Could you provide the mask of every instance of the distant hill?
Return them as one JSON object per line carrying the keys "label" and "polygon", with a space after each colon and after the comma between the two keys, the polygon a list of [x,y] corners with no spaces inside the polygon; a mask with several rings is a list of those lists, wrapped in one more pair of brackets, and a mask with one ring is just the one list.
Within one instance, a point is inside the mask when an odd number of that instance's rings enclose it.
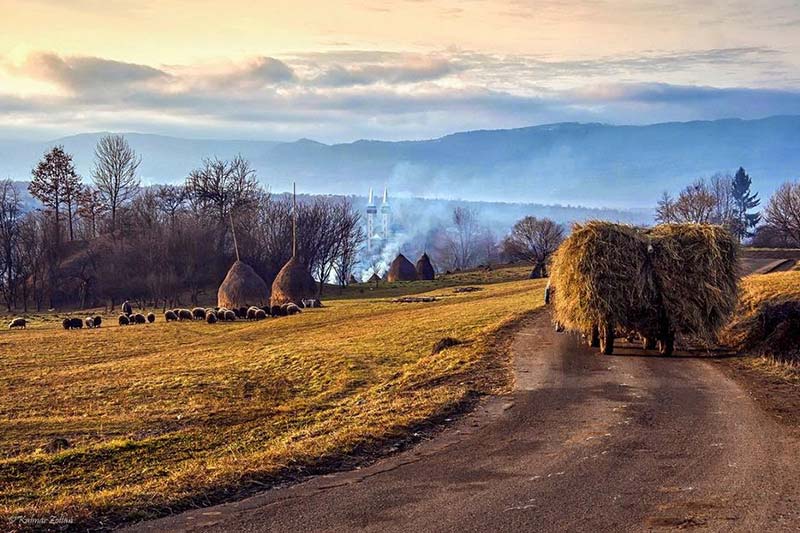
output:
{"label": "distant hill", "polygon": [[[695,178],[744,166],[754,179],[754,187],[765,199],[783,181],[800,178],[800,116],[779,116],[756,120],[733,119],[633,126],[566,123],[505,130],[463,132],[432,140],[395,142],[369,141],[329,145],[305,139],[293,142],[194,140],[143,134],[126,134],[134,148],[143,155],[142,174],[148,183],[179,181],[206,156],[230,157],[239,152],[252,161],[261,179],[275,190],[289,190],[292,181],[297,181],[300,189],[311,193],[364,194],[368,186],[389,186],[391,192],[413,196],[475,200],[619,207],[652,207],[663,190],[676,191]],[[101,133],[79,135],[44,143],[0,140],[0,176],[26,180],[39,155],[50,145],[60,143],[73,153],[80,173],[89,175],[94,144]]]}

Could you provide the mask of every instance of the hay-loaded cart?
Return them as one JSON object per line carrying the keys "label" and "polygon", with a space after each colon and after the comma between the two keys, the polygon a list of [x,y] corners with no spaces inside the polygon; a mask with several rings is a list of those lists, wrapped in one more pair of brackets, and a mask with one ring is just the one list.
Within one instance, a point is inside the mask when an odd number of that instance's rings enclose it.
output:
{"label": "hay-loaded cart", "polygon": [[577,225],[555,254],[551,270],[551,284],[554,289],[554,320],[568,329],[583,334],[591,346],[598,347],[604,355],[613,353],[615,336],[639,337],[644,350],[657,349],[666,356],[673,352],[676,334],[683,334],[708,341],[713,339],[734,309],[737,295],[737,244],[729,232],[718,226],[694,224],[661,225],[648,229],[597,221]]}

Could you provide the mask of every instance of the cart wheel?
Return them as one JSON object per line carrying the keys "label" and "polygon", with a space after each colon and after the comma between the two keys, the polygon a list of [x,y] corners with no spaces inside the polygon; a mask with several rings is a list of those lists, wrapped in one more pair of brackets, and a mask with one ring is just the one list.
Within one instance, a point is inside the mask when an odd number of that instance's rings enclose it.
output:
{"label": "cart wheel", "polygon": [[603,330],[600,335],[600,350],[602,354],[608,355],[613,354],[614,346],[614,327],[610,324],[605,324]]}
{"label": "cart wheel", "polygon": [[597,325],[593,325],[590,332],[589,341],[589,345],[596,348],[600,346],[600,336],[599,329]]}
{"label": "cart wheel", "polygon": [[653,337],[643,337],[642,340],[642,346],[643,350],[651,350],[656,349],[657,345],[657,340]]}
{"label": "cart wheel", "polygon": [[674,334],[670,333],[663,338],[658,340],[658,350],[661,355],[666,356],[672,356],[674,349]]}

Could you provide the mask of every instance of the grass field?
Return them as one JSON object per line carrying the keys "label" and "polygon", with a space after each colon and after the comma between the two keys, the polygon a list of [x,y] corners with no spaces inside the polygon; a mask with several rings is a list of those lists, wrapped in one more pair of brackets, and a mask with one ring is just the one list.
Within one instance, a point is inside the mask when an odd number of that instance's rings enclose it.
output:
{"label": "grass field", "polygon": [[[325,308],[309,310],[297,316],[250,323],[163,323],[120,328],[111,316],[100,330],[63,331],[56,317],[38,317],[28,330],[0,332],[0,509],[0,520],[15,516],[67,516],[75,527],[107,525],[224,499],[249,487],[260,486],[376,449],[407,434],[409,429],[455,408],[474,395],[503,389],[509,383],[505,355],[494,344],[501,327],[541,305],[544,282],[524,280],[528,268],[520,267],[485,273],[463,273],[419,289],[416,284],[350,289],[339,298],[329,293]],[[434,303],[392,304],[391,297],[420,290],[441,298]],[[447,335],[464,343],[431,356],[432,344]],[[54,438],[66,438],[71,447],[54,453],[45,450]],[[451,285],[481,285],[481,291],[455,294]]]}

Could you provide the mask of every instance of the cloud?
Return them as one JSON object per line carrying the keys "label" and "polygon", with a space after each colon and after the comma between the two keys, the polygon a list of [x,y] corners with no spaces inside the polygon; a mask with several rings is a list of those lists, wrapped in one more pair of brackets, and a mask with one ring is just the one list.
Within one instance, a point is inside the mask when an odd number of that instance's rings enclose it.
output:
{"label": "cloud", "polygon": [[105,59],[96,57],[63,57],[53,53],[43,52],[30,54],[22,64],[10,69],[26,76],[58,85],[76,93],[95,90],[102,87],[127,87],[145,82],[157,80],[163,80],[169,77],[167,73],[154,67]]}
{"label": "cloud", "polygon": [[184,134],[287,139],[307,136],[326,141],[344,141],[364,137],[394,139],[434,137],[458,130],[516,127],[549,122],[575,121],[637,123],[734,117],[751,118],[774,114],[800,114],[800,92],[789,88],[716,87],[663,81],[680,71],[679,81],[716,64],[740,73],[742,65],[760,65],[779,70],[782,54],[769,49],[753,47],[676,52],[649,53],[628,57],[605,57],[592,60],[558,60],[516,55],[494,55],[456,50],[425,54],[363,50],[342,50],[271,57],[265,56],[213,64],[151,66],[91,57],[68,57],[46,52],[33,54],[18,64],[0,60],[6,75],[31,77],[63,89],[60,93],[0,94],[0,126],[59,129],[65,134],[88,129],[131,129],[135,126],[148,132]]}
{"label": "cloud", "polygon": [[324,87],[341,87],[382,83],[394,85],[420,82],[440,79],[453,73],[458,70],[452,63],[442,58],[418,57],[408,59],[400,63],[355,65],[350,66],[335,64],[328,67],[319,75],[310,80],[311,84]]}

